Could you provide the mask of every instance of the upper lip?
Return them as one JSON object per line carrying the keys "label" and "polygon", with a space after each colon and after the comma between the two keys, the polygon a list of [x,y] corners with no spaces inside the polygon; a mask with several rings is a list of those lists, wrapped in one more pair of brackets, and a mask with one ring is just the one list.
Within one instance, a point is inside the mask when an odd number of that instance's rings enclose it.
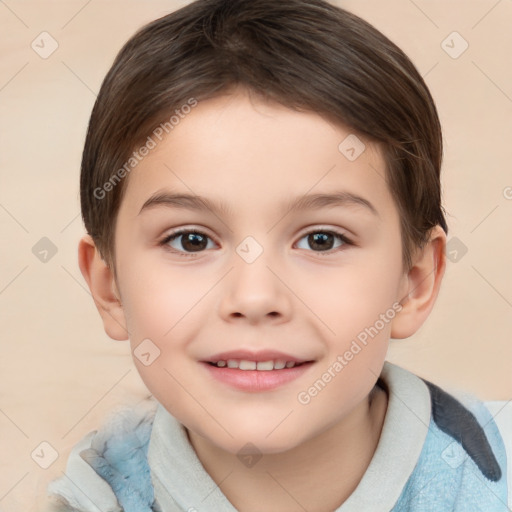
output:
{"label": "upper lip", "polygon": [[311,359],[305,359],[297,357],[281,352],[274,350],[268,350],[252,351],[240,349],[240,350],[227,351],[216,354],[210,357],[206,362],[217,362],[221,360],[226,361],[230,359],[235,360],[245,360],[259,362],[274,360],[291,361],[297,363],[311,361]]}

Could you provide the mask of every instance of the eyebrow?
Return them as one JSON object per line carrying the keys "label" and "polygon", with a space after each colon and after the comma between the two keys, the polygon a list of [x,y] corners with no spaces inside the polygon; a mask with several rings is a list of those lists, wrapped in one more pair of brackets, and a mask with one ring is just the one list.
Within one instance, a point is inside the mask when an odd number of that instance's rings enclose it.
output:
{"label": "eyebrow", "polygon": [[[208,211],[229,216],[233,213],[230,208],[224,201],[217,202],[207,198],[196,195],[181,193],[173,193],[165,190],[156,192],[147,199],[141,208],[138,215],[147,210],[160,206],[193,210],[207,212]],[[329,194],[311,194],[298,197],[291,200],[284,206],[287,213],[303,210],[318,210],[323,208],[345,206],[362,206],[374,215],[380,217],[378,211],[370,201],[358,195],[345,191],[337,191]]]}

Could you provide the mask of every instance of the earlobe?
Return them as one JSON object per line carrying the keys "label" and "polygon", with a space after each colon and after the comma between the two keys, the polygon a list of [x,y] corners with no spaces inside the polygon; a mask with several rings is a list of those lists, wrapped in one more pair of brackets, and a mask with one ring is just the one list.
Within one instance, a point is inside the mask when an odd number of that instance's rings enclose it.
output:
{"label": "earlobe", "polygon": [[393,320],[391,332],[391,337],[397,339],[407,338],[415,333],[421,326],[427,318],[431,311],[437,298],[446,266],[446,257],[445,253],[446,243],[446,234],[439,225],[432,229],[429,240],[423,248],[416,251],[411,268],[404,277],[400,292],[399,300],[402,305],[402,310]]}
{"label": "earlobe", "polygon": [[102,318],[105,331],[110,338],[121,341],[129,339],[129,334],[126,327],[126,320],[113,274],[111,270],[102,259],[90,235],[84,235],[79,243],[78,250],[78,261],[81,272],[88,285],[94,300],[96,306]]}

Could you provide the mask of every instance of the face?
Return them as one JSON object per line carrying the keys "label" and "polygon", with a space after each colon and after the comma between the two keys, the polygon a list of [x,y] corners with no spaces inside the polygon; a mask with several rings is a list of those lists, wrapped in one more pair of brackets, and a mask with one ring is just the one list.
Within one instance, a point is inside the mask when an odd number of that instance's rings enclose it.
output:
{"label": "face", "polygon": [[[367,147],[353,146],[353,135],[339,147],[351,131],[312,113],[299,113],[276,104],[260,102],[239,92],[201,102],[131,172],[116,224],[117,285],[133,351],[147,355],[133,359],[147,387],[159,402],[190,430],[232,454],[251,441],[262,453],[276,453],[295,447],[348,418],[368,396],[382,368],[403,280],[401,239],[398,212],[384,180],[384,163],[378,148],[359,138]],[[176,196],[193,195],[196,200]]]}

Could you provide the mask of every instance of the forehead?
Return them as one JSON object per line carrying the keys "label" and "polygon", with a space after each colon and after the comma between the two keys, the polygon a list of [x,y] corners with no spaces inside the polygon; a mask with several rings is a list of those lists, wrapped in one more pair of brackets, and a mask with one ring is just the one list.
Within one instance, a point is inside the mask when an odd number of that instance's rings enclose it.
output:
{"label": "forehead", "polygon": [[201,101],[188,114],[183,114],[161,141],[153,135],[155,146],[130,173],[121,209],[137,216],[150,197],[167,191],[200,196],[208,199],[226,215],[257,211],[274,215],[295,198],[306,195],[339,192],[362,199],[384,215],[396,213],[385,179],[385,167],[380,148],[341,124],[335,124],[312,112],[299,112],[275,103],[263,102],[240,91],[232,94]]}

